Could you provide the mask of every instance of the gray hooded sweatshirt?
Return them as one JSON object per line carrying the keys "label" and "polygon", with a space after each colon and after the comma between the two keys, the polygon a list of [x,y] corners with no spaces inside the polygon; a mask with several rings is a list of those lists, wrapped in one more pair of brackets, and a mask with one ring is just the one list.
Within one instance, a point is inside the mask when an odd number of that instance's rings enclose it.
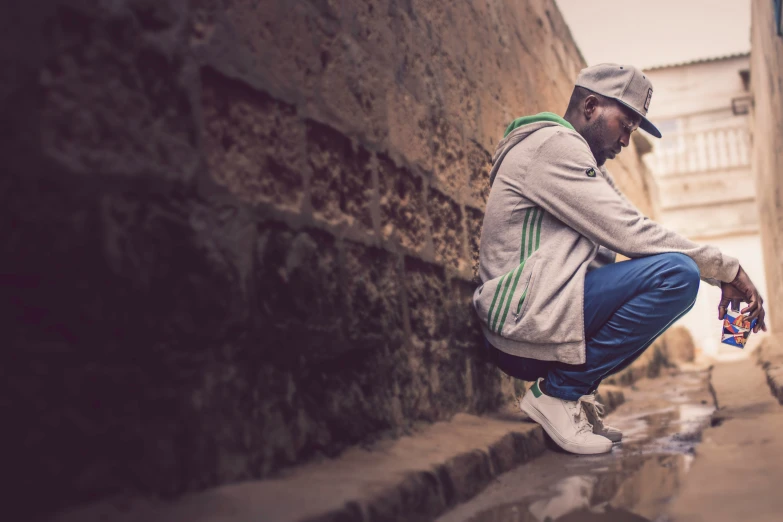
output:
{"label": "gray hooded sweatshirt", "polygon": [[479,271],[482,284],[475,291],[473,301],[485,335],[493,346],[511,355],[576,364],[585,363],[584,308],[584,281],[587,270],[614,261],[614,251],[633,258],[671,252],[683,253],[694,260],[703,279],[715,284],[733,281],[740,263],[712,246],[696,244],[643,216],[619,191],[604,169],[598,167],[586,141],[564,120],[550,112],[525,119],[501,141],[494,155],[490,181],[491,188],[481,234]]}

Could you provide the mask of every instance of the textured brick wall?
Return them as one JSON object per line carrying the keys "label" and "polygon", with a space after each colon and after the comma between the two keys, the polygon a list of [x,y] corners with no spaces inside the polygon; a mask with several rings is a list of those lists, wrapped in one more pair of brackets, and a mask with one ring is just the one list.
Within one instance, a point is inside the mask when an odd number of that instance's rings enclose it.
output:
{"label": "textured brick wall", "polygon": [[[3,362],[5,469],[13,478],[10,512],[42,512],[123,492],[171,495],[231,481],[268,476],[291,464],[338,452],[347,445],[405,432],[418,422],[445,418],[457,411],[484,411],[498,406],[510,386],[478,357],[479,336],[470,304],[491,151],[512,117],[542,110],[563,110],[582,60],[552,0],[466,2],[394,1],[129,0],[99,3],[72,1],[7,5],[2,10],[1,146],[5,175],[0,178]],[[619,182],[640,205],[650,207],[634,151],[618,168]]]}
{"label": "textured brick wall", "polygon": [[751,77],[754,105],[752,122],[753,144],[753,160],[752,165],[756,179],[760,229],[762,242],[768,295],[767,304],[771,320],[770,324],[776,333],[783,332],[783,237],[783,151],[779,141],[783,133],[783,37],[777,35],[773,3],[755,0],[752,3],[752,32]]}

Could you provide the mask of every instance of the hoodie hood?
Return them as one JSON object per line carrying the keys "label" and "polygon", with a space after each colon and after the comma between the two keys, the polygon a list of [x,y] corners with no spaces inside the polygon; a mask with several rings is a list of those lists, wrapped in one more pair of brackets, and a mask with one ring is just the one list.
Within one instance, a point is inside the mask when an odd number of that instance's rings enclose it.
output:
{"label": "hoodie hood", "polygon": [[574,127],[567,121],[559,115],[549,112],[543,112],[535,115],[521,117],[514,120],[505,130],[504,137],[499,143],[493,156],[492,161],[493,166],[490,175],[490,187],[493,183],[496,175],[502,161],[505,156],[511,148],[529,136],[534,132],[543,128],[558,125],[565,127],[575,132]]}

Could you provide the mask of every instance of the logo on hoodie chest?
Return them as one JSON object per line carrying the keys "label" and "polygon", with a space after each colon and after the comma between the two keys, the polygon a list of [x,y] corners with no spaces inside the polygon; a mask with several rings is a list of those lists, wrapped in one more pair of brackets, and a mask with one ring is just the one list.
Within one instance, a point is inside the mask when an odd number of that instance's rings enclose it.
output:
{"label": "logo on hoodie chest", "polygon": [[594,168],[591,168],[587,170],[586,173],[588,177],[596,177],[596,172]]}

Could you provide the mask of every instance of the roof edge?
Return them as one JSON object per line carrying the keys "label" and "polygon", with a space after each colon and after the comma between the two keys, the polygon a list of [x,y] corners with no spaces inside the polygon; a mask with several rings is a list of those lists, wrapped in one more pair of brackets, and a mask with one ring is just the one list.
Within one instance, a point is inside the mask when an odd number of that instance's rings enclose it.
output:
{"label": "roof edge", "polygon": [[701,58],[692,60],[668,64],[664,64],[648,67],[643,69],[645,72],[693,65],[720,61],[746,57],[750,57],[750,51],[741,52],[712,57]]}

